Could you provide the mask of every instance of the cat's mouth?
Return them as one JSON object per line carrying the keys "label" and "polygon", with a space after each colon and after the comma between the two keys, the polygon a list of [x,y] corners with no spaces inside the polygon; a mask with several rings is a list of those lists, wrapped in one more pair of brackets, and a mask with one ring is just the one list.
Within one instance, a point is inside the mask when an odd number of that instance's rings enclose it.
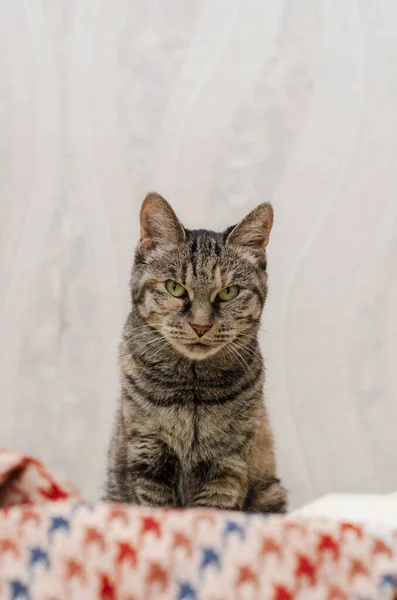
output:
{"label": "cat's mouth", "polygon": [[197,341],[198,342],[188,342],[182,343],[180,342],[176,344],[178,350],[188,358],[198,360],[207,358],[217,353],[220,348],[216,346],[210,345],[206,343]]}
{"label": "cat's mouth", "polygon": [[213,348],[209,345],[205,343],[201,342],[189,342],[184,344],[183,344],[186,349],[188,353],[191,353],[207,355],[213,351]]}

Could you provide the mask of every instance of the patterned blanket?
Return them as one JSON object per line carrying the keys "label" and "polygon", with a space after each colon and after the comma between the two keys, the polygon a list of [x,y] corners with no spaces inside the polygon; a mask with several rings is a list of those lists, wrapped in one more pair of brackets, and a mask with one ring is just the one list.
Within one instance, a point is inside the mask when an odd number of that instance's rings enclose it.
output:
{"label": "patterned blanket", "polygon": [[156,510],[114,505],[85,503],[72,486],[57,479],[36,460],[14,453],[1,451],[0,459],[0,599],[45,600],[99,599],[104,600],[293,600],[397,599],[397,533],[391,532],[387,539],[370,535],[363,526],[342,522],[204,510]]}

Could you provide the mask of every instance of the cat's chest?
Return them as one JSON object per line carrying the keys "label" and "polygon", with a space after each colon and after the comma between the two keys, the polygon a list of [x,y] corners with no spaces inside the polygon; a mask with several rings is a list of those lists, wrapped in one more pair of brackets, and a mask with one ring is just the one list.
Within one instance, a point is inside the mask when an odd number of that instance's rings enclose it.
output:
{"label": "cat's chest", "polygon": [[227,417],[219,407],[190,406],[178,406],[171,409],[164,409],[163,413],[160,418],[162,436],[165,442],[175,451],[182,461],[191,462],[199,461],[207,457],[211,448],[211,439],[212,443],[215,437],[226,433],[227,427]]}

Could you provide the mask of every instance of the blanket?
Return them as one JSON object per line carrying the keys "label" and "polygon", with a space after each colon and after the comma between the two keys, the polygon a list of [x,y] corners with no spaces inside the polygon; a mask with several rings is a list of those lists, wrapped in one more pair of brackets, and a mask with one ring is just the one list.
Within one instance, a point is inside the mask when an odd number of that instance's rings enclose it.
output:
{"label": "blanket", "polygon": [[280,517],[203,509],[157,509],[101,503],[91,504],[85,502],[73,486],[58,479],[37,460],[13,452],[1,451],[0,456],[0,600],[72,600],[76,599],[127,600],[312,600],[388,600],[397,599],[397,533],[392,531],[387,539],[369,533],[363,525],[343,521],[294,517]]}

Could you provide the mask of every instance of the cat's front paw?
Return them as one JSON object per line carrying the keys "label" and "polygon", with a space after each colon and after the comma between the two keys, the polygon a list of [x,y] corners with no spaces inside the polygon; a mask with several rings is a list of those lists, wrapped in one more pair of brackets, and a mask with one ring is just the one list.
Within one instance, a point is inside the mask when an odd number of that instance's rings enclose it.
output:
{"label": "cat's front paw", "polygon": [[269,477],[261,481],[250,484],[248,493],[243,508],[249,512],[258,512],[278,514],[284,514],[287,512],[288,502],[287,494],[279,479],[275,477]]}

